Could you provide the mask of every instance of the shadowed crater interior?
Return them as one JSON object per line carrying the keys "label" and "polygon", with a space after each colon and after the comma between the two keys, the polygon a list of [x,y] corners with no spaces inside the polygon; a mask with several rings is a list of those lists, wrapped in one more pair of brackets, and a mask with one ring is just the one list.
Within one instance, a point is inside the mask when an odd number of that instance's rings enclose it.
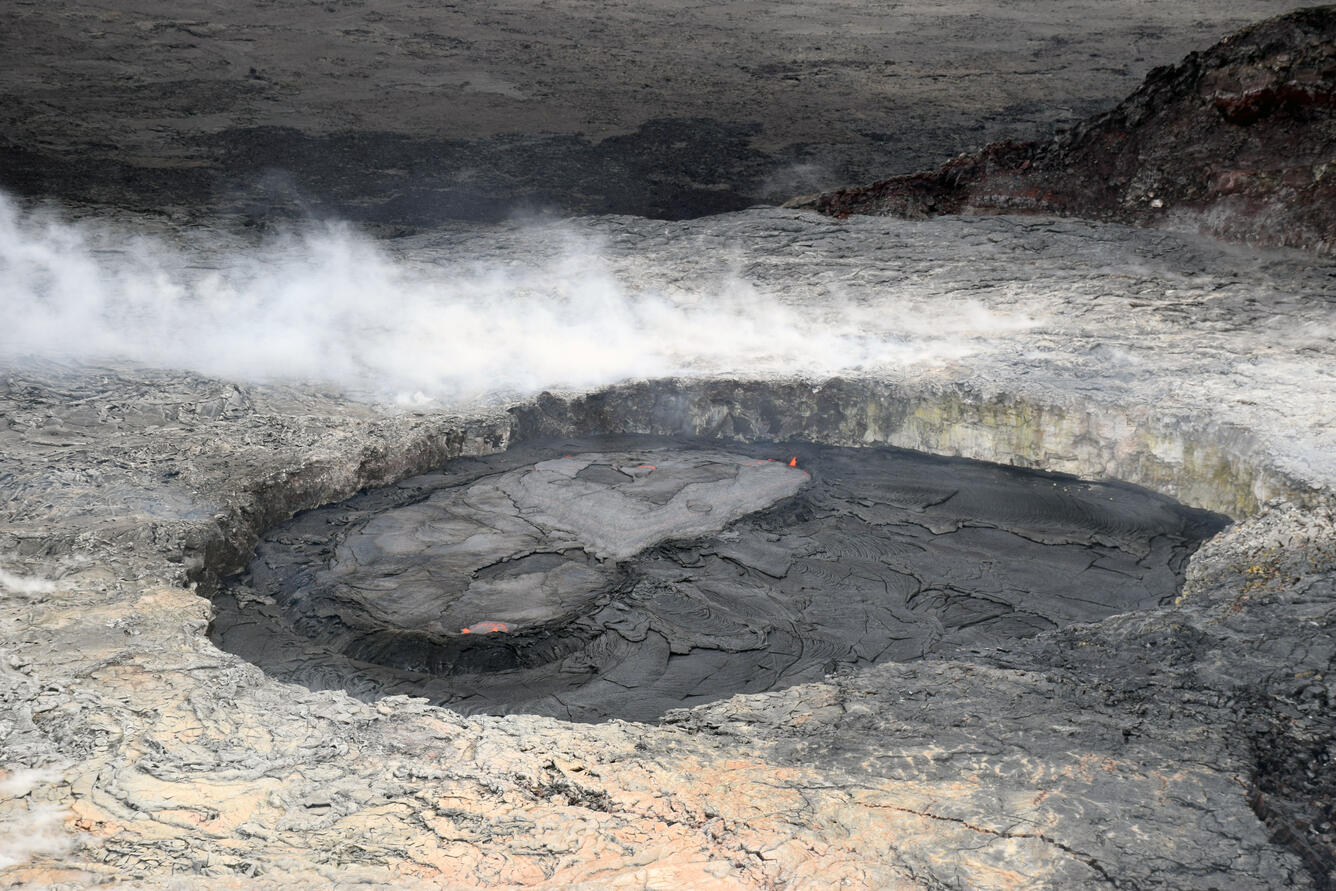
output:
{"label": "shadowed crater interior", "polygon": [[996,645],[1054,628],[1162,603],[1177,594],[1188,555],[1229,521],[1136,487],[894,449],[702,441],[619,435],[530,443],[493,456],[454,460],[438,471],[300,515],[264,535],[248,570],[215,595],[214,641],[278,677],[317,689],[340,688],[365,698],[397,694],[422,696],[464,712],[531,712],[579,720],[654,719],[669,709],[814,680],[863,665]]}

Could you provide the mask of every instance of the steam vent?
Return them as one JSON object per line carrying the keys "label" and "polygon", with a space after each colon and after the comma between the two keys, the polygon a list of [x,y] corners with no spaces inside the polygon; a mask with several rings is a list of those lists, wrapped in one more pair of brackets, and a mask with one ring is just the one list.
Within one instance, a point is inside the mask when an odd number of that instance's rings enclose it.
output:
{"label": "steam vent", "polygon": [[1066,0],[1038,11],[989,3],[609,4],[199,3],[75,3],[0,7],[0,674],[0,888],[1333,889],[1336,877],[1336,9],[1262,0],[1228,4]]}

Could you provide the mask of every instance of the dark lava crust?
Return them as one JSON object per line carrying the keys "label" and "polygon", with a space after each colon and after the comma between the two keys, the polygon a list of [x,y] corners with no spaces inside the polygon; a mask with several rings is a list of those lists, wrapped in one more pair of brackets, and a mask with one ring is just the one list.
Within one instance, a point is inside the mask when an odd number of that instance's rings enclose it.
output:
{"label": "dark lava crust", "polygon": [[467,712],[529,712],[582,720],[657,718],[669,709],[783,687],[866,665],[993,647],[1053,629],[1165,603],[1179,590],[1187,557],[1228,520],[1135,487],[886,448],[723,443],[626,436],[546,441],[484,458],[455,460],[439,471],[301,515],[265,535],[247,572],[215,596],[214,641],[279,677],[318,689],[339,687],[366,699],[406,692]]}
{"label": "dark lava crust", "polygon": [[593,142],[582,135],[507,136],[484,141],[425,138],[389,132],[358,132],[312,135],[287,127],[236,128],[197,138],[199,152],[215,159],[210,165],[162,169],[108,161],[65,160],[0,143],[0,186],[28,196],[67,196],[74,200],[104,200],[115,193],[119,204],[152,212],[164,206],[192,207],[210,201],[220,210],[251,220],[329,218],[402,227],[432,226],[450,220],[494,222],[525,213],[629,214],[672,220],[740,210],[779,195],[766,194],[765,181],[796,161],[793,152],[770,155],[750,147],[753,127],[701,118],[647,120],[633,132]]}

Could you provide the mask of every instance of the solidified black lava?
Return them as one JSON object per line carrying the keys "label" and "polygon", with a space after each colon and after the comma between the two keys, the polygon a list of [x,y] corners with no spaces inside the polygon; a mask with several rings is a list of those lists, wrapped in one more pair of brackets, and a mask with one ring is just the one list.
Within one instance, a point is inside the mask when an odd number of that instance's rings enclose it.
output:
{"label": "solidified black lava", "polygon": [[436,472],[303,514],[265,535],[247,572],[215,597],[214,641],[277,676],[315,689],[340,688],[365,698],[408,693],[465,712],[530,712],[581,720],[656,718],[669,709],[799,683],[868,664],[995,646],[1053,628],[1162,604],[1177,593],[1188,556],[1229,521],[1136,487],[887,448],[844,448],[799,443],[751,445],[623,435],[529,444],[486,458],[456,460]]}

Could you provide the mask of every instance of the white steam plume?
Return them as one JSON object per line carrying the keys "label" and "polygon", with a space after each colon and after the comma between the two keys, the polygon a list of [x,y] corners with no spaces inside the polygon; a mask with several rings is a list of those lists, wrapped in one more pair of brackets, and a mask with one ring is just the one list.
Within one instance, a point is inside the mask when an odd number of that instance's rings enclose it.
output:
{"label": "white steam plume", "polygon": [[722,275],[702,293],[672,293],[628,284],[593,239],[571,237],[562,256],[490,269],[441,257],[437,248],[427,262],[411,262],[345,227],[327,226],[228,251],[187,249],[169,241],[65,222],[23,210],[0,194],[0,357],[12,362],[26,356],[93,361],[124,359],[158,367],[187,369],[236,380],[332,382],[354,393],[412,399],[526,394],[545,387],[590,387],[633,377],[699,373],[838,372],[865,367],[952,359],[973,349],[960,326],[996,333],[1025,323],[959,311],[954,331],[940,308],[917,318],[895,305],[827,305],[819,317],[804,315],[737,277]]}
{"label": "white steam plume", "polygon": [[57,807],[49,805],[35,805],[26,810],[10,817],[0,828],[0,870],[22,865],[37,856],[62,854],[74,847],[74,840],[65,832],[64,825],[67,812]]}
{"label": "white steam plume", "polygon": [[53,767],[16,769],[6,775],[0,773],[0,870],[20,865],[37,856],[62,854],[73,846],[73,840],[65,831],[66,811],[52,804],[21,801],[40,787],[59,783],[64,775],[61,767]]}
{"label": "white steam plume", "polygon": [[50,766],[41,768],[19,768],[0,778],[0,798],[22,798],[40,786],[56,783],[62,779],[63,768]]}
{"label": "white steam plume", "polygon": [[[54,593],[57,589],[57,585],[53,582],[41,578],[20,576],[0,569],[0,594],[9,594],[21,596],[27,596]],[[0,794],[4,790],[0,788]]]}

